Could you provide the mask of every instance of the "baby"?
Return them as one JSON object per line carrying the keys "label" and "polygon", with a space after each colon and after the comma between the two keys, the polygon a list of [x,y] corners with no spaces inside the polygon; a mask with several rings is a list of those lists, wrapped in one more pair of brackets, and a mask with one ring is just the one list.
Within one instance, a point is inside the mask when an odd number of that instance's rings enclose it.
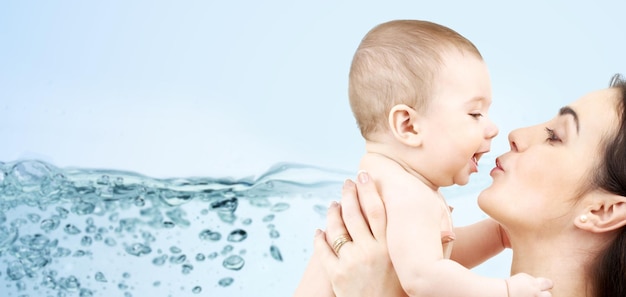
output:
{"label": "baby", "polygon": [[353,58],[349,79],[349,97],[352,110],[365,142],[366,152],[360,163],[360,169],[368,172],[378,187],[387,212],[387,240],[390,257],[403,289],[410,296],[536,296],[541,292],[534,284],[534,278],[526,274],[515,275],[506,280],[478,276],[458,263],[449,259],[455,238],[451,217],[451,209],[439,191],[439,187],[468,184],[470,174],[478,171],[478,162],[482,155],[490,150],[491,141],[499,131],[487,115],[492,101],[490,80],[487,68],[478,50],[470,41],[451,29],[431,22],[412,20],[398,20],[381,24],[369,31],[360,44]]}

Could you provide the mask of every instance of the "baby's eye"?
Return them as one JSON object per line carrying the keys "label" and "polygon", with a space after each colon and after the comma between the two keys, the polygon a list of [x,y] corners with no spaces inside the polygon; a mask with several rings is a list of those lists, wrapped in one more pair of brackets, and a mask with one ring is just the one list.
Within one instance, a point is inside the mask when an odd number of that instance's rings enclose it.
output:
{"label": "baby's eye", "polygon": [[546,127],[545,129],[548,135],[548,136],[546,139],[546,141],[551,142],[560,142],[561,140],[556,134],[553,129]]}

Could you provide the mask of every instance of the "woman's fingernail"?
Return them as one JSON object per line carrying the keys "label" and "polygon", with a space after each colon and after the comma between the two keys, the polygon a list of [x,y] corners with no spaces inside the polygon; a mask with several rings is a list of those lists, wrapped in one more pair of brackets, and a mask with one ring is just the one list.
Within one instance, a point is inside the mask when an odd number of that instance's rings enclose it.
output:
{"label": "woman's fingernail", "polygon": [[331,201],[329,208],[336,207],[338,205],[337,201]]}
{"label": "woman's fingernail", "polygon": [[314,236],[317,236],[321,234],[323,232],[319,229],[316,229],[315,232]]}
{"label": "woman's fingernail", "polygon": [[369,181],[369,177],[368,173],[364,170],[360,170],[358,173],[358,179],[361,184],[364,184],[368,182]]}

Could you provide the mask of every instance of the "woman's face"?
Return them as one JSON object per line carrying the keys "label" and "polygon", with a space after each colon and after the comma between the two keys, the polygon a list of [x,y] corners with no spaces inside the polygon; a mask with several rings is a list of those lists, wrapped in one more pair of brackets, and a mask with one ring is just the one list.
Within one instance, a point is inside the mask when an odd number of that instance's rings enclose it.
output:
{"label": "woman's face", "polygon": [[552,230],[561,230],[558,224],[571,224],[576,214],[572,207],[583,186],[588,185],[595,166],[600,162],[603,152],[602,140],[613,137],[618,124],[617,105],[619,93],[616,89],[604,89],[587,95],[567,106],[561,108],[557,116],[546,123],[516,130],[509,134],[510,151],[499,157],[496,162],[496,167],[490,172],[494,183],[479,195],[478,201],[480,208],[510,230],[522,228],[536,232],[548,232]]}

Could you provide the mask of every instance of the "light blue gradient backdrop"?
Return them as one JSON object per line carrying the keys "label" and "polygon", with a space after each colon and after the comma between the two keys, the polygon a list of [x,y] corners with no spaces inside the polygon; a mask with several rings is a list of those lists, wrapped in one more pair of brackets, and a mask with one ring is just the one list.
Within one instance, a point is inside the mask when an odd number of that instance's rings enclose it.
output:
{"label": "light blue gradient backdrop", "polygon": [[[511,3],[502,1],[316,1],[307,2],[281,1],[23,1],[1,0],[0,11],[0,162],[36,157],[61,167],[71,166],[128,170],[156,177],[206,176],[221,177],[241,177],[261,174],[276,162],[298,162],[340,169],[354,170],[364,148],[347,103],[347,74],[353,52],[364,34],[374,25],[393,19],[426,19],[449,26],[473,41],[483,54],[492,75],[494,102],[490,114],[502,130],[485,162],[508,149],[506,134],[516,127],[538,123],[551,117],[561,106],[594,89],[605,87],[613,73],[626,71],[626,33],[623,18],[626,8],[623,1],[528,1]],[[466,223],[483,217],[472,199],[464,203],[471,209],[460,213],[456,223]],[[475,179],[485,180],[492,165],[484,163]],[[501,270],[485,269],[484,274],[506,275],[506,267]]]}

